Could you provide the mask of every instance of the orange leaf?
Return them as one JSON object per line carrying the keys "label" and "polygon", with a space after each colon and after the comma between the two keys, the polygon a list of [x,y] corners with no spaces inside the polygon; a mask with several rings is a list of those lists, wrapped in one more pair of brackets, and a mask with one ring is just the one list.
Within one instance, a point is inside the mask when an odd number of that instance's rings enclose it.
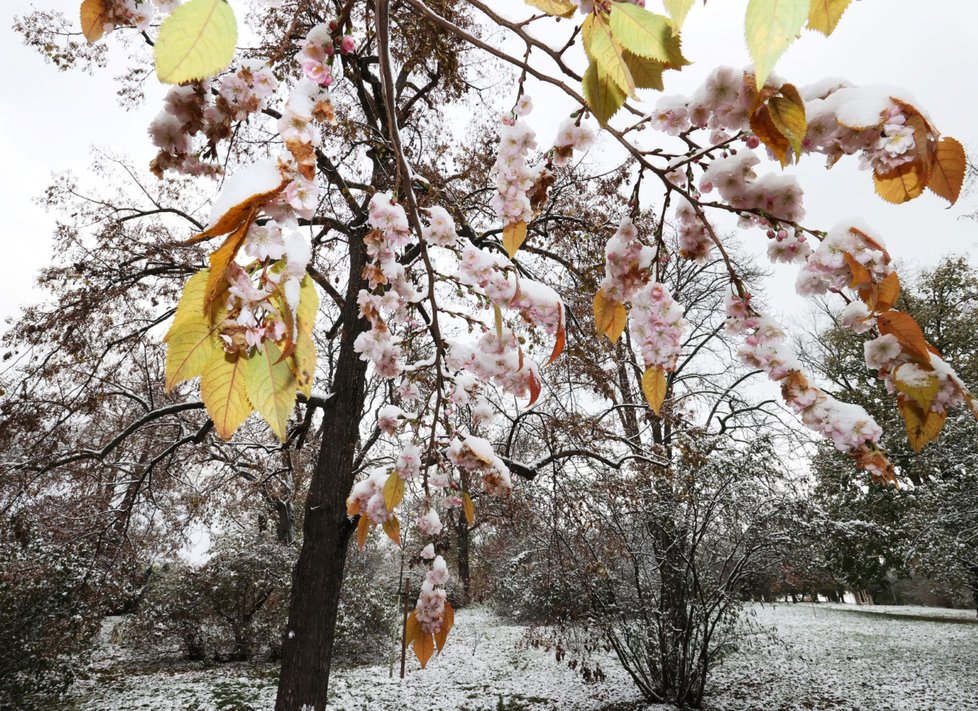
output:
{"label": "orange leaf", "polygon": [[966,165],[966,159],[964,150],[961,144],[954,138],[945,137],[938,142],[932,155],[930,171],[927,177],[927,186],[931,191],[947,200],[953,205],[958,199],[965,175]]}
{"label": "orange leaf", "polygon": [[773,120],[767,106],[760,106],[750,118],[750,126],[755,135],[768,147],[777,158],[783,167],[790,162],[788,151],[791,147],[791,143],[780,131]]}
{"label": "orange leaf", "polygon": [[530,391],[530,398],[527,407],[531,407],[537,400],[542,390],[542,386],[539,380],[531,369],[529,374],[528,383]]}
{"label": "orange leaf", "polygon": [[103,0],[84,0],[80,8],[80,21],[83,35],[89,43],[94,43],[100,39],[104,34],[104,26],[108,21],[108,17],[105,9]]}
{"label": "orange leaf", "polygon": [[930,367],[930,351],[929,346],[919,326],[911,316],[902,312],[891,310],[878,315],[878,327],[881,335],[891,334],[896,337],[904,352],[919,363]]}
{"label": "orange leaf", "polygon": [[357,543],[360,550],[364,550],[369,530],[371,526],[369,517],[364,514],[361,514],[358,522],[357,531]]}
{"label": "orange leaf", "polygon": [[422,631],[421,625],[416,616],[416,611],[412,610],[408,616],[405,624],[404,639],[404,646],[406,647],[421,635]]}
{"label": "orange leaf", "polygon": [[423,669],[427,664],[434,652],[434,647],[433,636],[429,633],[421,631],[414,641],[413,646],[414,651]]}
{"label": "orange leaf", "polygon": [[465,518],[469,526],[473,525],[475,520],[474,511],[474,505],[468,492],[462,492],[462,506]]}
{"label": "orange leaf", "polygon": [[561,306],[560,319],[555,344],[552,352],[546,363],[548,366],[554,362],[561,354],[564,350],[566,345],[566,332],[564,324],[563,309]]}
{"label": "orange leaf", "polygon": [[900,285],[898,276],[896,272],[890,272],[877,286],[875,304],[870,307],[875,311],[886,311],[892,308],[895,304],[899,297],[900,291]]}
{"label": "orange leaf", "polygon": [[393,516],[383,523],[383,530],[388,536],[397,546],[401,546],[400,537],[400,531],[399,522],[396,517]]}
{"label": "orange leaf", "polygon": [[852,277],[849,284],[849,288],[854,289],[863,289],[873,286],[872,278],[870,273],[866,267],[860,263],[848,252],[843,252],[843,257],[852,274]]}
{"label": "orange leaf", "polygon": [[913,162],[905,164],[890,172],[882,174],[873,173],[873,178],[876,191],[880,197],[889,202],[899,204],[907,202],[921,195],[925,186],[918,162]]}
{"label": "orange leaf", "polygon": [[358,500],[351,497],[347,499],[346,505],[347,507],[347,515],[351,517],[355,516],[361,513],[361,508]]}
{"label": "orange leaf", "polygon": [[205,307],[214,302],[229,286],[225,278],[227,269],[235,258],[244,240],[253,219],[258,209],[254,207],[245,220],[226,239],[219,248],[209,255],[210,270],[205,291],[204,303]]}
{"label": "orange leaf", "polygon": [[601,334],[607,336],[612,343],[616,343],[624,330],[627,320],[627,311],[623,304],[608,300],[605,296],[603,291],[599,290],[594,297],[593,308],[597,331]]}
{"label": "orange leaf", "polygon": [[510,223],[505,226],[503,232],[503,245],[509,257],[513,258],[520,247],[525,241],[527,234],[527,224],[523,220],[515,223]]}
{"label": "orange leaf", "polygon": [[446,642],[448,635],[454,624],[454,611],[447,599],[444,604],[444,610],[441,629],[439,633],[435,635],[435,640],[439,654],[441,652]]}
{"label": "orange leaf", "polygon": [[255,194],[230,208],[212,225],[199,234],[189,240],[188,243],[194,243],[235,231],[245,222],[250,223],[263,205],[287,187],[290,181],[284,179],[279,185],[272,189],[261,193]]}
{"label": "orange leaf", "polygon": [[656,415],[659,415],[667,392],[667,380],[664,371],[660,368],[648,367],[642,377],[642,388],[649,405]]}

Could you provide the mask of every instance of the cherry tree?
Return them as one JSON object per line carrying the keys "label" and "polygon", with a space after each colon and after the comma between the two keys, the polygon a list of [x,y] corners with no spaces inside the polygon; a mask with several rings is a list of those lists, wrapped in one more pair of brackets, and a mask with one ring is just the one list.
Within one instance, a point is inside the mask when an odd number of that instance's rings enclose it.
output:
{"label": "cherry tree", "polygon": [[[147,68],[138,40],[152,47],[157,79],[172,86],[147,132],[158,153],[150,168],[164,183],[217,189],[206,220],[180,210],[186,224],[169,227],[164,252],[208,257],[187,280],[167,331],[163,383],[178,399],[199,402],[210,420],[186,445],[212,435],[231,441],[253,412],[285,446],[299,441],[321,410],[322,439],[311,467],[301,550],[295,571],[277,709],[324,708],[338,598],[348,540],[383,533],[426,561],[405,638],[423,665],[447,643],[454,615],[445,592],[447,565],[430,544],[450,517],[475,520],[474,493],[506,497],[516,475],[533,476],[534,465],[502,457],[491,439],[494,415],[533,407],[546,396],[548,373],[559,370],[570,324],[586,317],[566,307],[576,267],[602,262],[605,276],[590,298],[596,330],[576,338],[624,343],[641,360],[641,387],[653,419],[667,423],[686,323],[683,307],[665,285],[670,263],[719,259],[726,269],[726,327],[742,340],[735,357],[773,379],[803,423],[848,454],[874,480],[895,484],[900,476],[879,446],[881,430],[864,408],[840,401],[812,383],[790,348],[787,331],[756,304],[720,225],[733,217],[748,239],[767,239],[771,261],[799,264],[798,291],[804,295],[832,294],[845,303],[844,323],[866,336],[865,361],[895,397],[915,449],[937,436],[951,407],[978,408],[972,396],[909,315],[895,309],[900,283],[881,235],[862,222],[844,221],[830,228],[805,223],[803,187],[784,168],[797,161],[859,159],[881,199],[900,204],[929,191],[954,203],[965,173],[964,150],[904,90],[854,86],[837,79],[800,88],[771,72],[777,59],[805,26],[829,36],[849,4],[848,0],[749,0],[744,24],[753,68],[716,67],[693,95],[657,97],[651,112],[638,108],[639,90],[663,91],[669,73],[687,66],[679,35],[693,0],[664,0],[664,15],[639,2],[530,0],[516,21],[482,0],[260,2],[242,24],[225,0],[84,0],[80,26],[90,43],[130,35],[135,65]],[[563,167],[586,152],[598,136],[629,159],[613,225],[581,223],[604,236],[605,245],[566,260],[547,248],[551,220],[573,220],[554,185]],[[474,81],[505,69],[515,78],[493,140],[475,159],[451,141],[454,110],[471,110]],[[538,137],[525,118],[534,110],[527,79],[548,84],[567,98],[567,112],[554,137]],[[157,408],[118,436],[177,413]],[[646,150],[635,139],[648,130],[662,137],[661,146]],[[670,249],[664,228],[670,222],[678,229],[678,249]],[[492,162],[490,173],[470,170],[480,160]]]}

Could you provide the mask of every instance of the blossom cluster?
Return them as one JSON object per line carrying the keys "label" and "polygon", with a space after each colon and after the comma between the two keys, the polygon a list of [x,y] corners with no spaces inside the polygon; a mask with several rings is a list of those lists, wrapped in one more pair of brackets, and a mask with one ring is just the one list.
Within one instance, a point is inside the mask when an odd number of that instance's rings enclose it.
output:
{"label": "blossom cluster", "polygon": [[[435,555],[425,576],[415,608],[415,616],[425,634],[437,634],[442,631],[447,595],[444,587],[450,578],[446,562],[442,556]],[[422,552],[423,557],[427,550]]]}
{"label": "blossom cluster", "polygon": [[606,244],[605,276],[601,283],[600,288],[608,300],[618,303],[623,303],[631,298],[634,293],[646,283],[649,277],[649,270],[654,257],[653,250],[639,241],[638,232],[631,219],[626,217],[621,222],[615,234]]}
{"label": "blossom cluster", "polygon": [[[816,250],[809,255],[797,279],[796,288],[799,294],[807,296],[845,289],[853,279],[852,267],[847,260],[848,256],[867,270],[873,282],[878,283],[893,272],[890,257],[883,245],[881,238],[872,233],[871,229],[861,221],[850,220],[839,223],[829,231]],[[859,308],[854,306],[853,313]]]}
{"label": "blossom cluster", "polygon": [[534,215],[528,192],[538,178],[543,167],[531,168],[528,163],[528,152],[536,147],[535,134],[528,124],[520,118],[515,119],[510,116],[505,116],[501,119],[498,131],[500,140],[495,166],[497,189],[491,204],[496,214],[506,225],[522,222],[529,223]]}
{"label": "blossom cluster", "polygon": [[780,382],[785,400],[809,428],[830,439],[839,450],[852,453],[877,476],[886,477],[888,472],[878,460],[859,456],[868,450],[875,449],[882,432],[881,428],[863,408],[857,405],[842,402],[809,383],[801,371],[801,364],[790,350],[785,333],[774,320],[756,312],[751,305],[749,294],[741,296],[733,294],[728,298],[727,313],[727,328],[745,337],[744,345],[738,350],[738,358],[748,366],[762,370],[773,380]]}
{"label": "blossom cluster", "polygon": [[632,300],[630,327],[633,339],[638,346],[647,367],[670,372],[675,369],[681,346],[683,333],[687,325],[683,315],[683,310],[672,298],[668,291],[662,284],[656,282],[648,284],[636,294]]}
{"label": "blossom cluster", "polygon": [[447,458],[458,468],[472,475],[481,477],[485,491],[491,495],[501,495],[509,493],[512,489],[512,483],[510,471],[503,461],[495,453],[489,440],[470,435],[460,438],[453,439],[446,451]]}
{"label": "blossom cluster", "polygon": [[915,362],[903,348],[897,338],[891,334],[885,334],[864,343],[864,354],[867,367],[878,371],[878,376],[891,394],[898,392],[901,385],[905,388],[926,391],[936,378],[936,388],[928,407],[931,412],[944,414],[950,406],[968,405],[978,414],[978,409],[967,388],[948,363],[935,353],[929,353],[927,363]]}
{"label": "blossom cluster", "polygon": [[353,487],[347,500],[348,513],[352,515],[358,513],[362,516],[367,516],[372,524],[382,524],[389,520],[393,517],[393,512],[387,510],[384,497],[384,488],[388,475],[385,469],[376,469],[366,478],[356,483]]}
{"label": "blossom cluster", "polygon": [[356,47],[353,38],[349,36],[344,36],[340,38],[337,32],[337,26],[335,22],[323,23],[313,26],[300,45],[300,50],[296,58],[306,78],[321,86],[326,87],[330,86],[334,81],[331,67],[333,58],[337,50],[344,54],[348,54],[354,51]]}
{"label": "blossom cluster", "polygon": [[518,398],[526,398],[534,387],[534,382],[539,382],[539,366],[521,351],[518,338],[512,330],[504,326],[501,335],[493,330],[486,330],[474,345],[456,342],[452,344],[445,361],[454,369],[471,372],[484,382],[491,382],[504,391]]}
{"label": "blossom cluster", "polygon": [[588,150],[594,141],[594,130],[579,119],[567,118],[561,124],[554,142],[554,149],[551,161],[555,166],[563,166],[567,164],[575,151],[583,152]]}

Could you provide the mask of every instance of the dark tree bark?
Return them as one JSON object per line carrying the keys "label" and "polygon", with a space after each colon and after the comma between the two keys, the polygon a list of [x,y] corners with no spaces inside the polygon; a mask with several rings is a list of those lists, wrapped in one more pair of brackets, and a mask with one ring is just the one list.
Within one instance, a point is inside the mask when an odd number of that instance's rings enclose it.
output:
{"label": "dark tree bark", "polygon": [[363,234],[356,234],[350,241],[350,278],[343,310],[341,343],[333,381],[333,395],[324,408],[325,429],[316,465],[312,474],[305,510],[303,543],[293,577],[288,626],[282,649],[282,665],[275,711],[320,711],[325,708],[335,633],[335,625],[348,542],[356,524],[347,518],[345,500],[354,482],[354,462],[365,395],[366,364],[353,349],[354,340],[368,325],[360,319],[356,297],[362,285],[361,273],[366,262]]}

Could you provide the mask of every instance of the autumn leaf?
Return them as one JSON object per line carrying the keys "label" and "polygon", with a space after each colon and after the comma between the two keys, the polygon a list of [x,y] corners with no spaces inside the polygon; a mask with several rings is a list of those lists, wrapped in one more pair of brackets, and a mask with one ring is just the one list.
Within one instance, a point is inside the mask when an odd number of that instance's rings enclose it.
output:
{"label": "autumn leaf", "polygon": [[466,520],[469,526],[471,526],[475,523],[474,506],[472,500],[468,492],[463,491],[461,496],[463,512]]}
{"label": "autumn leaf", "polygon": [[852,275],[848,286],[851,289],[864,289],[873,285],[872,276],[869,271],[864,265],[857,261],[853,255],[848,252],[843,252],[842,256]]}
{"label": "autumn leaf", "polygon": [[425,668],[427,663],[430,659],[434,652],[434,644],[432,634],[426,633],[422,630],[418,636],[414,639],[413,648],[414,652],[420,663],[422,668]]}
{"label": "autumn leaf", "polygon": [[907,202],[921,195],[925,186],[923,178],[916,163],[907,163],[889,172],[881,174],[874,172],[873,176],[875,188],[878,195],[888,202],[899,204]]}
{"label": "autumn leaf", "polygon": [[170,392],[179,383],[202,375],[209,363],[224,352],[219,335],[220,329],[219,325],[210,325],[202,313],[199,320],[195,322],[185,321],[179,329],[168,332],[168,336],[165,364],[165,391]]}
{"label": "autumn leaf", "polygon": [[504,227],[503,234],[503,245],[509,257],[513,258],[525,240],[527,235],[527,226],[526,222],[522,220],[514,223],[509,223]]}
{"label": "autumn leaf", "polygon": [[435,640],[439,654],[442,650],[447,640],[447,637],[454,624],[454,609],[446,599],[444,605],[444,609],[441,628],[438,634],[435,635]]}
{"label": "autumn leaf", "polygon": [[213,76],[229,65],[233,57],[236,45],[237,31],[235,16],[226,0],[191,0],[175,8],[162,24],[154,45],[155,63],[158,77],[162,83],[179,84]]}
{"label": "autumn leaf", "polygon": [[939,413],[928,410],[922,412],[912,401],[900,398],[898,402],[898,407],[904,420],[909,441],[915,452],[920,452],[924,446],[938,436],[946,419],[946,413]]}
{"label": "autumn leaf", "polygon": [[749,51],[755,65],[756,87],[763,87],[777,60],[794,40],[807,20],[809,8],[809,0],[749,0],[746,13],[745,26],[745,35]]}
{"label": "autumn leaf", "polygon": [[592,13],[588,15],[582,26],[582,34],[585,51],[590,61],[603,71],[606,76],[627,96],[635,96],[635,84],[623,55],[623,49],[612,33],[610,28],[601,15]]}
{"label": "autumn leaf", "polygon": [[247,359],[236,354],[227,354],[222,351],[214,354],[201,376],[200,388],[202,400],[219,436],[227,440],[254,410],[248,398],[245,383],[245,366]]}
{"label": "autumn leaf", "polygon": [[369,517],[365,513],[361,513],[358,522],[356,535],[358,548],[362,551],[365,547],[371,525]]}
{"label": "autumn leaf", "polygon": [[405,489],[405,485],[404,480],[393,471],[388,477],[385,483],[383,491],[385,508],[389,511],[393,511],[398,504],[403,500]]}
{"label": "autumn leaf", "polygon": [[398,519],[394,516],[393,516],[384,521],[382,526],[385,533],[397,546],[401,546],[400,533],[400,528]]}
{"label": "autumn leaf", "polygon": [[288,421],[295,405],[297,384],[292,371],[287,362],[281,359],[281,351],[275,342],[266,341],[262,349],[246,360],[245,373],[245,386],[248,397],[254,407],[269,425],[279,440],[285,441]]}
{"label": "autumn leaf", "polygon": [[892,334],[896,337],[904,352],[916,361],[930,368],[930,358],[931,350],[919,326],[911,316],[902,312],[892,310],[879,314],[877,322],[880,335]]}
{"label": "autumn leaf", "polygon": [[828,37],[835,29],[841,17],[850,4],[852,0],[811,0],[808,18],[808,27]]}
{"label": "autumn leaf", "polygon": [[930,170],[927,179],[927,188],[953,205],[958,199],[966,171],[966,156],[962,146],[955,138],[945,137],[938,142],[931,158]]}
{"label": "autumn leaf", "polygon": [[311,396],[317,360],[317,351],[315,343],[311,336],[300,329],[294,352],[288,362],[295,378],[297,391],[307,397]]}
{"label": "autumn leaf", "polygon": [[627,311],[623,304],[607,300],[602,289],[594,296],[593,307],[597,332],[607,336],[612,343],[617,343],[627,323]]}
{"label": "autumn leaf", "polygon": [[584,96],[592,113],[603,127],[624,104],[627,95],[592,61],[585,72],[582,83]]}
{"label": "autumn leaf", "polygon": [[405,621],[404,638],[404,647],[408,646],[423,633],[420,622],[417,618],[415,610],[412,610]]}
{"label": "autumn leaf", "polygon": [[644,373],[642,379],[642,389],[648,403],[655,414],[659,416],[667,391],[667,381],[665,373],[661,368],[653,367],[648,367]]}
{"label": "autumn leaf", "polygon": [[678,34],[688,14],[694,3],[694,0],[664,0],[664,6],[670,17],[670,21],[674,33]]}
{"label": "autumn leaf", "polygon": [[204,313],[204,298],[209,272],[206,268],[197,272],[188,279],[183,288],[174,316],[172,324],[163,338],[165,344],[185,323],[206,320]]}
{"label": "autumn leaf", "polygon": [[319,302],[319,296],[312,279],[309,275],[305,275],[300,283],[300,297],[296,312],[297,327],[300,333],[312,334],[318,312]]}
{"label": "autumn leaf", "polygon": [[526,407],[532,407],[538,399],[542,391],[542,384],[531,368],[528,377],[528,384],[530,392],[530,399]]}
{"label": "autumn leaf", "polygon": [[893,378],[896,390],[909,398],[924,412],[929,410],[940,388],[940,378],[935,372],[923,370],[914,364],[903,364],[894,371]]}
{"label": "autumn leaf", "polygon": [[754,134],[768,147],[783,166],[787,165],[790,161],[788,151],[791,146],[790,142],[780,131],[774,122],[766,105],[762,105],[750,116],[750,127]]}
{"label": "autumn leaf", "polygon": [[204,301],[205,307],[214,302],[228,287],[226,277],[226,271],[234,260],[244,240],[256,212],[254,207],[249,216],[235,231],[228,235],[220,247],[209,255],[210,268],[205,290]]}
{"label": "autumn leaf", "polygon": [[282,176],[277,160],[260,160],[228,177],[212,208],[210,224],[200,233],[186,242],[191,244],[235,231],[246,221],[250,222],[261,207],[287,187],[290,181]]}
{"label": "autumn leaf", "polygon": [[688,64],[681,52],[679,36],[674,33],[672,24],[668,18],[653,13],[629,2],[614,2],[611,7],[609,25],[613,38],[626,50],[638,56],[657,61],[671,68],[677,68]]}
{"label": "autumn leaf", "polygon": [[577,6],[567,0],[524,0],[527,4],[540,10],[549,15],[558,17],[567,18],[571,17],[577,11]]}
{"label": "autumn leaf", "polygon": [[94,43],[100,39],[104,34],[104,28],[108,21],[108,16],[105,9],[104,0],[84,0],[80,7],[80,22],[83,35],[89,43]]}
{"label": "autumn leaf", "polygon": [[770,98],[767,103],[771,120],[778,130],[790,143],[796,160],[802,155],[802,144],[807,133],[807,124],[804,101],[794,86],[790,84],[784,84],[780,91],[781,95]]}
{"label": "autumn leaf", "polygon": [[546,363],[547,366],[551,365],[561,354],[564,350],[566,345],[566,331],[564,323],[563,308],[561,304],[561,310],[559,323],[554,346],[550,356]]}

